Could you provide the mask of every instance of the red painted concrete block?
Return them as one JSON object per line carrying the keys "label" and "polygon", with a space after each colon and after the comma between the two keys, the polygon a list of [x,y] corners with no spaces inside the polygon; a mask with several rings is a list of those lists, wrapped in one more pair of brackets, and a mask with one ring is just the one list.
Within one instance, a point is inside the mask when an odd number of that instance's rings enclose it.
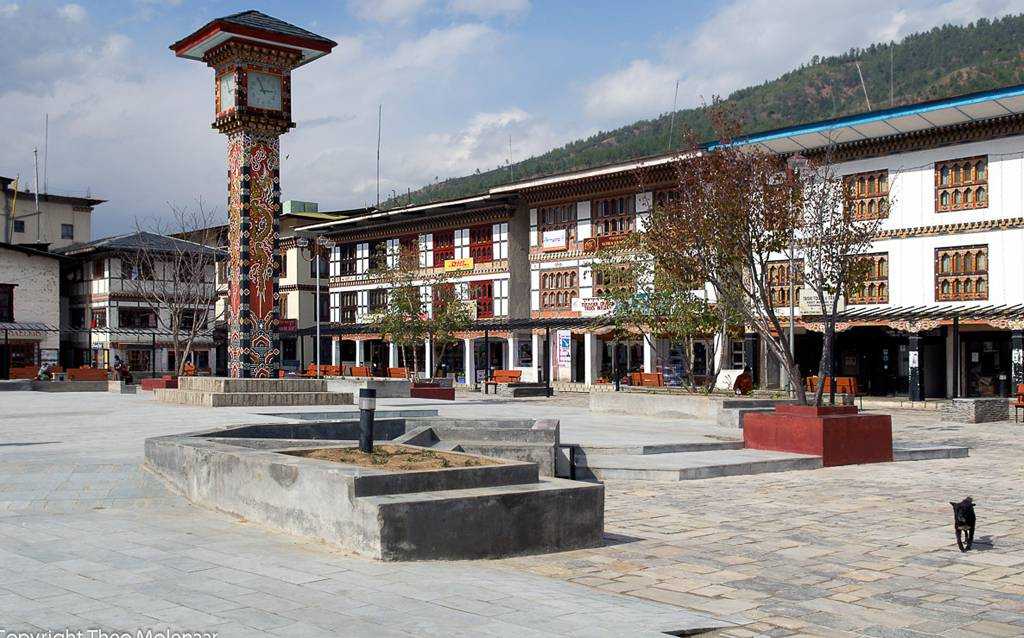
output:
{"label": "red painted concrete block", "polygon": [[145,378],[140,380],[140,386],[143,391],[151,391],[157,389],[177,389],[178,385],[177,378],[166,376],[159,378]]}
{"label": "red painted concrete block", "polygon": [[419,387],[413,386],[410,390],[410,398],[417,398],[455,401],[455,392],[454,388],[433,387]]}
{"label": "red painted concrete block", "polygon": [[824,466],[832,466],[893,461],[891,416],[880,414],[861,414],[856,406],[809,406],[779,405],[773,412],[751,413],[743,417],[744,444],[747,448],[797,453],[821,456]]}

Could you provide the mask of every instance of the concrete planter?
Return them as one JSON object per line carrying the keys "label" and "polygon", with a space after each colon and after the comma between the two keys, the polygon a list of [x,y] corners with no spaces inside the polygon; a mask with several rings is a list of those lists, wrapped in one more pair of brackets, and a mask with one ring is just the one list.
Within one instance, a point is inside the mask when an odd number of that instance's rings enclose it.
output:
{"label": "concrete planter", "polygon": [[743,431],[745,448],[787,452],[821,456],[823,466],[832,466],[893,461],[891,416],[879,414],[860,414],[856,406],[834,406],[824,407],[789,405],[776,406],[773,412],[746,414]]}
{"label": "concrete planter", "polygon": [[[492,458],[496,465],[396,472],[281,454],[285,451],[354,444],[338,440],[276,440],[265,435],[309,435],[311,425],[269,426],[251,426],[148,439],[145,445],[146,466],[194,503],[237,515],[278,530],[321,541],[379,560],[472,559],[581,548],[600,545],[603,531],[604,485],[540,477],[537,463]],[[345,435],[343,424],[330,424],[320,435]]]}

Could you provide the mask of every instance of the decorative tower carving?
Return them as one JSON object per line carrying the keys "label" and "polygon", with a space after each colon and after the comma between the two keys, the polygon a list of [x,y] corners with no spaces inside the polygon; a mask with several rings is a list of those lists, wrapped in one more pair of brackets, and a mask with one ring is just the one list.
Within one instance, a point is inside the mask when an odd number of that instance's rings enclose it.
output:
{"label": "decorative tower carving", "polygon": [[179,57],[202,61],[215,70],[215,118],[211,126],[227,136],[229,249],[227,309],[229,376],[238,378],[275,376],[280,366],[280,348],[278,332],[279,222],[280,211],[279,136],[296,125],[291,119],[291,70],[329,53],[337,43],[257,11],[247,11],[217,19],[169,47]]}

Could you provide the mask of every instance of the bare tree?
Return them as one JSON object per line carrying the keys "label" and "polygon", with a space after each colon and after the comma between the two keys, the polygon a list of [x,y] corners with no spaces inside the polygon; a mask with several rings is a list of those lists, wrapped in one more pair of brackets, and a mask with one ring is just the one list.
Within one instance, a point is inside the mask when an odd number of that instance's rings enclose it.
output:
{"label": "bare tree", "polygon": [[[803,275],[803,284],[816,298],[823,325],[823,345],[819,368],[820,372],[814,398],[814,405],[821,405],[825,378],[834,378],[833,355],[837,318],[841,309],[840,304],[858,290],[867,275],[867,264],[864,256],[870,248],[881,223],[880,218],[864,219],[856,217],[850,199],[851,189],[836,172],[828,154],[816,162],[809,162],[798,175],[800,181],[797,193],[799,216],[796,245],[806,264]],[[830,393],[834,401],[835,383],[830,383]]]}
{"label": "bare tree", "polygon": [[[778,311],[798,301],[787,296],[796,285],[786,285],[803,277],[807,286],[818,294],[830,350],[842,293],[858,285],[860,255],[869,245],[874,228],[846,214],[842,181],[826,162],[798,173],[788,169],[781,156],[747,145],[733,143],[740,130],[740,121],[716,102],[708,111],[719,141],[710,149],[689,133],[688,149],[675,160],[676,197],[652,212],[649,244],[658,264],[675,277],[690,278],[695,267],[714,288],[719,299],[735,309],[757,333],[787,373],[799,404],[808,403],[797,362]],[[810,266],[799,272],[790,271],[783,281],[769,281],[772,262],[788,262],[799,268],[802,261]],[[814,401],[820,403],[820,383]]]}
{"label": "bare tree", "polygon": [[121,253],[123,286],[126,290],[135,294],[152,311],[157,326],[169,334],[175,363],[175,372],[180,375],[198,337],[209,332],[209,326],[217,319],[215,274],[216,262],[227,257],[222,250],[192,239],[203,241],[210,236],[209,230],[218,221],[214,212],[205,210],[201,200],[193,207],[171,206],[171,218],[154,219],[144,223],[136,219],[136,248]]}

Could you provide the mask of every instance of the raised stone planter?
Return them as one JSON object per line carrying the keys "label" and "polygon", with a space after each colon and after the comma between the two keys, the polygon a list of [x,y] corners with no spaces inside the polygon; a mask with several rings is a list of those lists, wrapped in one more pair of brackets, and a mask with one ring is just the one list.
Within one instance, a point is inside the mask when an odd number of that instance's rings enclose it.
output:
{"label": "raised stone planter", "polygon": [[507,398],[544,397],[549,396],[549,388],[542,383],[531,383],[518,382],[514,383],[505,383],[497,384],[495,394]]}
{"label": "raised stone planter", "polygon": [[[199,505],[225,511],[278,530],[330,543],[366,556],[384,560],[469,559],[548,551],[562,551],[598,545],[602,539],[604,494],[603,485],[540,477],[536,463],[488,458],[494,465],[396,472],[282,454],[286,451],[339,446],[343,442],[322,440],[286,441],[260,435],[310,434],[316,424],[266,426],[254,425],[146,440],[146,467],[168,481],[171,487]],[[347,434],[341,424],[329,424],[318,439]]]}
{"label": "raised stone planter", "polygon": [[454,401],[455,397],[455,392],[454,387],[443,387],[437,383],[413,383],[410,392],[410,397],[415,398],[439,400],[447,400]]}
{"label": "raised stone planter", "polygon": [[664,390],[647,390],[630,388],[619,392],[597,391],[590,393],[590,410],[594,412],[624,414],[665,418],[690,418],[702,420],[716,421],[721,425],[740,427],[739,409],[765,408],[770,409],[777,405],[793,403],[791,400],[781,400],[734,398],[715,395],[694,394]]}
{"label": "raised stone planter", "polygon": [[107,391],[111,393],[120,394],[136,394],[137,386],[133,384],[129,384],[118,380],[111,380],[107,382]]}
{"label": "raised stone planter", "polygon": [[251,407],[313,405],[348,405],[353,403],[353,395],[349,393],[329,392],[324,379],[234,379],[214,377],[179,377],[177,389],[154,389],[154,396],[160,402],[212,407]]}
{"label": "raised stone planter", "polygon": [[988,397],[984,398],[953,398],[941,407],[941,420],[945,422],[980,423],[1010,420],[1010,404],[1007,398]]}
{"label": "raised stone planter", "polygon": [[891,416],[880,414],[860,414],[856,406],[822,406],[779,405],[771,413],[748,413],[745,417],[743,431],[745,448],[779,451],[821,456],[823,466],[830,466],[893,461]]}
{"label": "raised stone planter", "polygon": [[140,386],[143,391],[152,391],[158,389],[178,389],[178,382],[176,377],[165,376],[158,378],[145,378],[140,380]]}

